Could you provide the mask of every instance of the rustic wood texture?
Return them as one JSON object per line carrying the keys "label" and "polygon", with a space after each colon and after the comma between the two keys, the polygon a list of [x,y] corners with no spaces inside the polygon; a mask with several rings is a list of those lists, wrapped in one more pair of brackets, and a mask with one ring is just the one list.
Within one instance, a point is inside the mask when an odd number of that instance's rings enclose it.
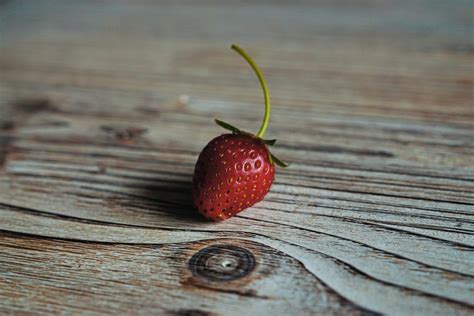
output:
{"label": "rustic wood texture", "polygon": [[[466,315],[474,313],[474,236],[473,82],[472,1],[145,1],[70,1],[0,1],[0,313],[79,313],[209,315],[420,314]],[[280,139],[273,152],[293,165],[285,170],[279,169],[272,190],[263,202],[225,222],[211,224],[195,214],[190,204],[190,182],[197,155],[207,142],[223,131],[211,121],[215,116],[255,132],[262,116],[262,97],[257,80],[243,60],[228,48],[236,41],[253,55],[266,74],[274,106],[267,136]]]}

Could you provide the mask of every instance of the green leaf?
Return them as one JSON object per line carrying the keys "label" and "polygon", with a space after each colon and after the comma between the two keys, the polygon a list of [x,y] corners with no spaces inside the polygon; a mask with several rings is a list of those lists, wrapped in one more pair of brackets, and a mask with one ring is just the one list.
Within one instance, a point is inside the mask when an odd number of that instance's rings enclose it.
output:
{"label": "green leaf", "polygon": [[270,153],[271,160],[270,158],[270,160],[277,164],[279,166],[285,168],[289,166],[291,164],[286,163],[282,161],[272,154]]}
{"label": "green leaf", "polygon": [[241,131],[237,128],[233,126],[232,125],[222,121],[218,119],[215,119],[215,123],[220,126],[226,129],[235,133],[241,133]]}
{"label": "green leaf", "polygon": [[269,146],[273,146],[277,141],[277,139],[266,140],[262,139],[263,143]]}

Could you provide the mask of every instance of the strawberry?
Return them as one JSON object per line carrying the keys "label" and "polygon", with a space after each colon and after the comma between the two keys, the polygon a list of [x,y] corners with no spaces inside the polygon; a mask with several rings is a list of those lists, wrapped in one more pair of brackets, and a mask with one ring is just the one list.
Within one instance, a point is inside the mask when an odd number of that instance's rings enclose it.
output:
{"label": "strawberry", "polygon": [[265,113],[262,125],[257,135],[246,132],[220,120],[215,120],[218,125],[232,132],[218,136],[209,142],[200,154],[195,167],[193,179],[193,203],[196,209],[207,218],[216,221],[223,220],[233,216],[263,199],[268,192],[274,180],[275,172],[274,163],[286,167],[287,165],[270,153],[268,146],[273,146],[277,140],[266,140],[262,138],[268,124],[270,113],[270,106],[268,90],[264,77],[258,67],[243,49],[233,44],[232,48],[245,58],[255,72],[261,84],[265,99]]}

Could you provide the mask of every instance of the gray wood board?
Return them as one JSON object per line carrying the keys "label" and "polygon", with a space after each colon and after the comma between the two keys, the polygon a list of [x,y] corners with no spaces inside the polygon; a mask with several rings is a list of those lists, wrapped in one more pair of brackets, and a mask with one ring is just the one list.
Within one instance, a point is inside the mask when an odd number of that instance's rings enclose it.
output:
{"label": "gray wood board", "polygon": [[[0,313],[75,313],[217,315],[269,314],[280,315],[349,314],[472,314],[474,310],[474,209],[472,4],[468,1],[345,1],[255,2],[239,1],[138,1],[0,1]],[[278,169],[275,183],[264,201],[222,223],[209,223],[193,211],[190,200],[191,178],[197,155],[210,139],[224,132],[212,122],[215,116],[250,131],[257,131],[264,110],[259,83],[243,60],[228,48],[234,41],[249,50],[266,74],[273,103],[268,137],[279,140],[273,152],[293,165],[287,169]]]}

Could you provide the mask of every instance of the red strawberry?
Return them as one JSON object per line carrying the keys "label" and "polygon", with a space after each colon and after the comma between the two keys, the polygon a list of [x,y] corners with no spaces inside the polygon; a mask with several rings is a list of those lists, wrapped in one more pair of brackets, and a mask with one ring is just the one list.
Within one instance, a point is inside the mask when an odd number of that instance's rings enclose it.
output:
{"label": "red strawberry", "polygon": [[264,91],[265,101],[265,116],[260,130],[256,136],[247,132],[242,131],[227,123],[217,120],[217,124],[233,132],[232,134],[224,134],[215,138],[208,143],[201,153],[195,167],[193,181],[193,202],[197,210],[207,218],[217,221],[226,219],[253,205],[263,199],[270,189],[274,179],[275,170],[274,163],[284,167],[288,166],[271,154],[267,147],[275,144],[276,140],[265,140],[261,138],[265,131],[268,124],[270,109],[268,90],[262,74],[251,58],[239,46],[233,45],[232,48],[245,58],[255,71]]}

